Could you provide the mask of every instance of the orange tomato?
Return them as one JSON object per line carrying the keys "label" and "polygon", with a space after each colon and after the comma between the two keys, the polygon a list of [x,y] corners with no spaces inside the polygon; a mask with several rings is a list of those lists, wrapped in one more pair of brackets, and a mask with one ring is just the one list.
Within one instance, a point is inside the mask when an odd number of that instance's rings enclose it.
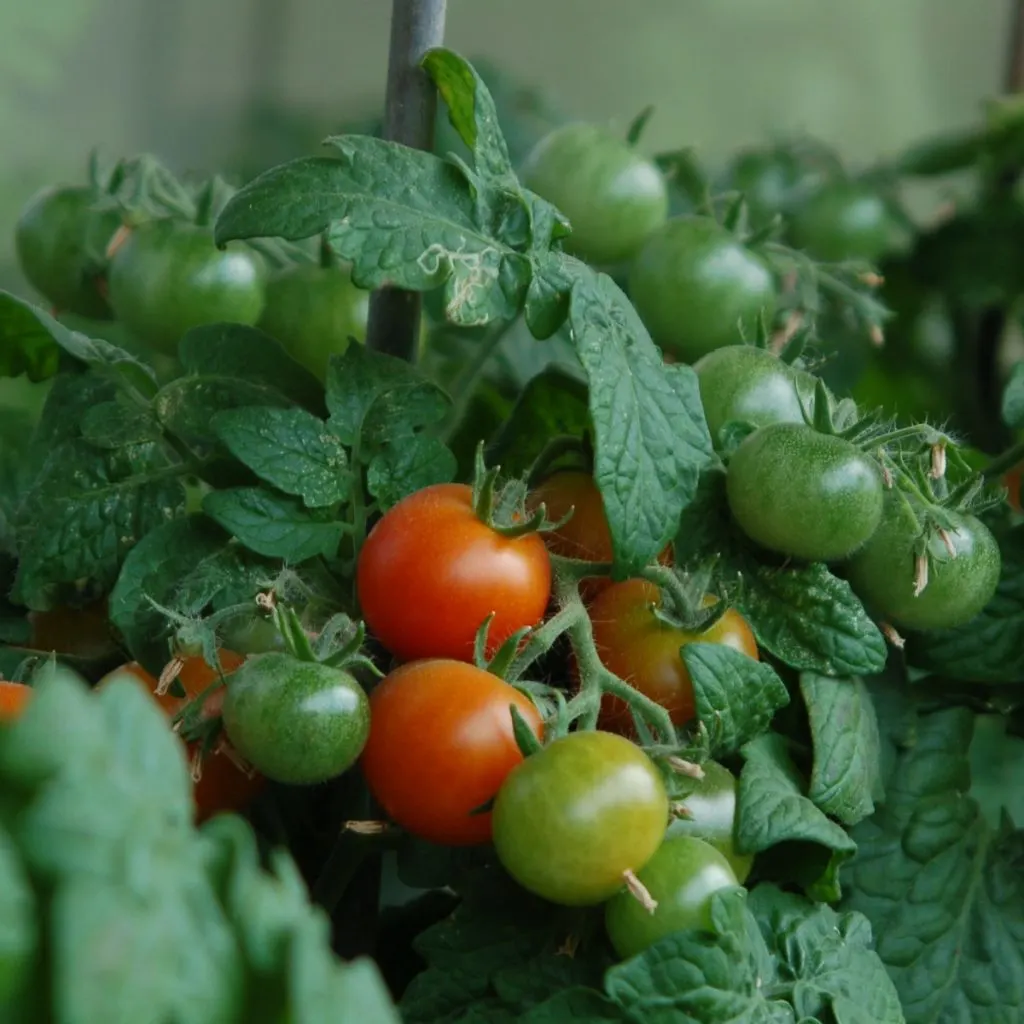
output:
{"label": "orange tomato", "polygon": [[27,685],[15,682],[0,680],[0,721],[12,721],[21,715],[32,693],[32,689]]}

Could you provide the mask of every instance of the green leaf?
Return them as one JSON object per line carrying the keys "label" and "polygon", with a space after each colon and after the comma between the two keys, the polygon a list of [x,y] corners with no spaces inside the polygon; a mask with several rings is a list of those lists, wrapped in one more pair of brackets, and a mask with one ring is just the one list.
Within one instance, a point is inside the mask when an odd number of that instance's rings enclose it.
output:
{"label": "green leaf", "polygon": [[315,517],[294,499],[258,487],[250,488],[243,487],[210,492],[203,498],[203,511],[241,543],[261,555],[282,559],[291,564],[296,564],[318,556],[330,558],[335,556],[344,531],[343,523]]}
{"label": "green leaf", "polygon": [[1018,362],[1012,368],[1003,392],[1001,408],[1002,421],[1012,430],[1018,430],[1024,427],[1024,362]]}
{"label": "green leaf", "polygon": [[27,973],[36,954],[39,939],[38,914],[34,892],[14,842],[0,820],[0,1009],[25,987]]}
{"label": "green leaf", "polygon": [[386,510],[408,495],[431,484],[450,482],[454,479],[457,467],[455,456],[439,439],[411,432],[405,440],[397,437],[372,459],[367,470],[367,489],[376,498],[382,510]]}
{"label": "green leaf", "polygon": [[587,1024],[623,1024],[630,1019],[618,1005],[599,992],[585,987],[567,988],[533,1007],[518,1019],[521,1024],[571,1024],[578,1021]]}
{"label": "green leaf", "polygon": [[310,411],[320,413],[323,407],[323,387],[316,377],[290,356],[280,342],[254,327],[230,323],[216,323],[193,328],[184,335],[179,346],[179,358],[186,372],[196,376],[233,377],[274,389]]}
{"label": "green leaf", "polygon": [[817,563],[802,567],[782,569],[761,564],[751,564],[735,602],[750,624],[760,645],[792,668],[831,676],[869,675],[882,671],[888,652],[884,638],[846,581],[833,576],[823,564]]}
{"label": "green leaf", "polygon": [[129,353],[102,339],[93,339],[67,328],[40,308],[7,292],[0,291],[0,375],[17,376],[25,372],[32,381],[44,380],[57,373],[60,349],[81,363],[118,374],[148,397],[155,392],[155,377],[152,370]]}
{"label": "green leaf", "polygon": [[346,500],[352,488],[346,453],[339,440],[320,419],[301,409],[245,407],[219,413],[212,421],[212,428],[231,453],[265,481],[287,494],[301,497],[306,506],[313,508],[333,505]]}
{"label": "green leaf", "polygon": [[860,678],[835,679],[804,672],[800,678],[800,687],[807,707],[814,748],[814,760],[808,796],[820,809],[848,826],[853,825],[874,812],[875,800],[882,799],[880,737],[873,701]]}
{"label": "green leaf", "polygon": [[146,445],[115,451],[101,451],[82,441],[67,441],[54,449],[18,511],[18,543],[20,558],[17,586],[21,598],[30,608],[48,608],[60,586],[93,579],[106,593],[113,584],[126,554],[147,533],[184,512],[185,494],[180,480],[167,474],[166,460],[160,452]]}
{"label": "green leaf", "polygon": [[689,366],[665,366],[630,301],[612,279],[566,257],[575,274],[570,303],[570,319],[577,351],[588,376],[591,415],[595,436],[595,478],[603,499],[612,538],[616,579],[626,578],[654,560],[676,531],[681,513],[696,494],[700,470],[711,459],[711,443],[701,405],[696,375]]}
{"label": "green leaf", "polygon": [[163,387],[154,400],[154,410],[164,428],[177,436],[199,456],[210,457],[224,450],[211,423],[216,414],[225,410],[251,406],[285,408],[292,405],[291,401],[273,387],[227,376],[179,377]]}
{"label": "green leaf", "polygon": [[99,448],[115,449],[157,440],[161,437],[161,429],[149,408],[126,404],[116,401],[107,401],[90,407],[81,421],[82,437],[91,444]]}
{"label": "green leaf", "polygon": [[880,812],[854,829],[859,852],[844,872],[847,905],[868,917],[877,937],[876,947],[898,989],[908,1024],[953,1021],[987,1024],[1019,1020],[1024,1009],[1024,886],[1020,868],[1024,854],[1024,836],[1007,821],[996,830],[989,826],[971,796],[967,755],[973,724],[971,713],[959,708],[921,715],[886,784],[887,801]]}
{"label": "green leaf", "polygon": [[32,441],[33,448],[41,452],[43,458],[49,454],[49,449],[64,441],[80,437],[82,424],[90,409],[97,405],[114,400],[117,396],[117,389],[114,382],[94,371],[75,370],[62,372],[53,380],[48,393]]}
{"label": "green leaf", "polygon": [[732,753],[767,729],[776,711],[789,703],[789,693],[772,667],[729,647],[712,643],[693,643],[682,646],[680,652],[693,684],[698,719],[708,729],[713,756]]}
{"label": "green leaf", "polygon": [[1024,527],[1017,526],[1000,538],[1002,564],[1000,580],[995,594],[987,606],[971,622],[954,629],[936,630],[906,636],[907,660],[914,665],[963,681],[997,684],[1016,683],[1024,678]]}
{"label": "green leaf", "polygon": [[745,761],[739,783],[737,821],[737,844],[741,852],[760,853],[783,843],[810,844],[822,848],[804,863],[795,861],[790,865],[798,882],[815,898],[833,901],[839,898],[838,867],[856,851],[856,844],[839,825],[832,821],[806,797],[803,782],[787,751],[784,738],[776,734],[768,733],[746,744],[741,753]]}
{"label": "green leaf", "polygon": [[582,437],[589,426],[588,392],[585,384],[577,377],[553,365],[532,378],[518,397],[511,412],[488,446],[486,460],[490,465],[500,465],[510,476],[520,476],[528,470],[552,437],[563,436]]}

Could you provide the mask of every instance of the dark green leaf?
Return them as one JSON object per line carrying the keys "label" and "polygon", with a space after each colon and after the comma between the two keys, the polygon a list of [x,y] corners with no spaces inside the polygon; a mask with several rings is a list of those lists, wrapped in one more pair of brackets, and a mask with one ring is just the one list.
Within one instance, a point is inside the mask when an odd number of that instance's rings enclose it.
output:
{"label": "dark green leaf", "polygon": [[533,275],[526,295],[524,313],[528,327],[535,338],[546,340],[565,322],[569,314],[569,298],[571,290],[571,280],[566,272],[563,258],[559,253],[547,251],[533,254]]}
{"label": "dark green leaf", "polygon": [[951,709],[920,717],[886,784],[887,801],[880,812],[854,829],[859,853],[844,871],[848,906],[865,914],[875,930],[878,951],[898,989],[908,1024],[930,1024],[935,1021],[961,1021],[973,1024],[999,1024],[1020,1019],[1024,1006],[1024,911],[1024,835],[1007,822],[997,830],[990,827],[969,795],[970,782],[967,755],[972,729],[972,715],[964,709]]}
{"label": "dark green leaf", "polygon": [[845,676],[877,673],[884,666],[888,652],[884,638],[846,581],[836,578],[820,563],[785,569],[753,563],[735,602],[750,624],[760,645],[792,668],[833,676]]}
{"label": "dark green leaf", "polygon": [[54,448],[18,513],[18,543],[21,560],[18,571],[18,591],[27,606],[47,608],[59,585],[94,579],[106,592],[113,585],[126,553],[146,534],[184,512],[185,494],[180,480],[167,474],[166,460],[158,451],[144,445],[112,452],[99,450],[83,441],[68,441]]}
{"label": "dark green leaf", "polygon": [[439,439],[411,432],[406,439],[397,437],[372,459],[367,470],[367,488],[385,511],[406,496],[428,485],[449,482],[454,478],[457,466],[455,456]]}
{"label": "dark green leaf", "polygon": [[860,678],[835,679],[804,672],[800,679],[801,691],[807,707],[814,747],[814,759],[809,792],[810,799],[823,811],[847,825],[853,825],[874,812],[874,801],[882,798],[880,767],[880,738],[874,706],[869,693]]}
{"label": "dark green leaf", "polygon": [[198,455],[212,456],[222,449],[212,424],[213,417],[221,411],[250,406],[285,408],[293,403],[273,387],[228,376],[179,377],[163,387],[154,400],[154,409],[163,426],[178,437]]}
{"label": "dark green leaf", "polygon": [[563,990],[545,1001],[534,1006],[518,1019],[521,1024],[572,1024],[577,1021],[586,1024],[624,1024],[630,1019],[618,1005],[594,989],[578,987]]}
{"label": "dark green leaf", "polygon": [[552,437],[559,436],[582,437],[589,424],[588,393],[585,384],[562,369],[553,366],[534,377],[520,394],[511,412],[487,448],[487,463],[500,466],[511,476],[518,476],[527,471]]}
{"label": "dark green leaf", "polygon": [[112,401],[107,401],[91,407],[82,419],[81,430],[83,438],[94,446],[111,449],[125,447],[159,439],[162,431],[149,408]]}
{"label": "dark green leaf", "polygon": [[772,667],[729,647],[713,643],[691,643],[681,647],[681,655],[693,684],[698,719],[708,730],[713,755],[730,754],[767,729],[776,711],[790,702],[789,693]]}
{"label": "dark green leaf", "polygon": [[665,366],[633,307],[612,279],[566,257],[576,276],[571,295],[570,318],[577,351],[589,378],[591,417],[595,434],[595,478],[602,495],[613,543],[616,578],[625,578],[655,559],[667,542],[675,535],[681,513],[696,494],[699,474],[711,457],[712,447],[701,405],[696,375],[689,366]]}
{"label": "dark green leaf", "polygon": [[997,684],[1024,681],[1024,528],[1018,526],[999,539],[1002,561],[1001,576],[995,595],[981,613],[963,627],[909,635],[906,639],[907,658],[912,664],[941,673],[956,680]]}
{"label": "dark green leaf", "polygon": [[83,420],[93,406],[114,400],[117,394],[116,384],[95,371],[61,372],[54,380],[47,395],[33,439],[33,447],[39,450],[44,457],[60,442],[80,437]]}
{"label": "dark green leaf", "polygon": [[323,387],[314,375],[294,360],[276,339],[253,327],[228,322],[197,327],[186,333],[179,344],[179,358],[186,372],[197,376],[234,377],[274,389],[311,411],[319,413],[323,407]]}
{"label": "dark green leaf", "polygon": [[818,865],[813,862],[808,873],[802,865],[793,865],[804,877],[797,879],[814,898],[833,900],[840,898],[837,868],[855,852],[856,845],[839,825],[832,821],[806,797],[804,784],[788,753],[783,738],[773,733],[768,733],[748,743],[742,750],[744,764],[739,783],[737,820],[737,841],[741,852],[758,853],[783,843],[813,844],[824,849],[826,859],[823,870],[815,870]]}
{"label": "dark green leaf", "polygon": [[293,565],[318,556],[335,557],[343,532],[343,524],[333,520],[316,518],[294,499],[259,488],[234,488],[208,493],[203,500],[203,511],[248,548],[264,556],[283,559]]}
{"label": "dark green leaf", "polygon": [[323,421],[301,409],[245,407],[218,413],[210,425],[232,454],[256,473],[260,478],[288,494],[301,497],[307,507],[324,507],[344,501],[350,493],[351,481],[346,453],[338,437],[329,430]]}

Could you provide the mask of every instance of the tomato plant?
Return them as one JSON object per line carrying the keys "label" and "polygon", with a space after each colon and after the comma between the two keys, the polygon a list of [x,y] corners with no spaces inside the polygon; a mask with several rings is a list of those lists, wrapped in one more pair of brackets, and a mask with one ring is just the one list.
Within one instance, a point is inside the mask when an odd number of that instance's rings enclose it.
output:
{"label": "tomato plant", "polygon": [[833,261],[856,259],[876,261],[884,254],[893,241],[895,229],[886,201],[878,192],[868,185],[837,180],[821,186],[794,214],[791,229],[795,244],[806,249],[822,260]]}
{"label": "tomato plant", "polygon": [[567,249],[581,258],[600,265],[616,264],[631,258],[643,244],[649,235],[663,224],[668,212],[668,195],[665,182],[658,168],[638,153],[628,143],[601,126],[583,123],[571,123],[556,128],[540,140],[525,160],[522,173],[525,185],[556,205],[568,218],[572,230],[566,241]]}
{"label": "tomato plant", "polygon": [[211,229],[173,219],[162,219],[144,223],[133,229],[112,258],[109,270],[109,300],[115,315],[133,334],[162,354],[175,355],[180,338],[193,327],[216,322],[256,323],[264,304],[264,272],[258,256],[243,247],[233,246],[222,252],[215,247]]}
{"label": "tomato plant", "polygon": [[621,891],[608,901],[605,911],[606,930],[616,951],[623,959],[636,955],[667,935],[683,929],[711,930],[710,898],[719,890],[738,884],[730,864],[720,852],[703,840],[689,836],[677,836],[666,839],[637,875],[657,905],[652,913],[628,890]]}
{"label": "tomato plant", "polygon": [[776,305],[775,278],[766,262],[712,218],[704,216],[682,216],[671,219],[648,239],[632,265],[629,276],[629,296],[654,341],[670,354],[690,363],[721,347],[754,338],[761,318],[771,323]]}
{"label": "tomato plant", "polygon": [[641,750],[622,737],[603,732],[583,732],[558,739],[514,768],[502,785],[494,805],[493,824],[495,850],[506,869],[522,886],[553,902],[571,906],[599,904],[623,886],[625,873],[640,871],[661,843],[667,826],[668,803],[665,788],[657,768]]}
{"label": "tomato plant", "polygon": [[[674,723],[681,725],[692,720],[695,710],[692,682],[679,650],[691,642],[723,644],[754,658],[758,657],[756,641],[748,625],[734,609],[728,609],[706,631],[689,631],[664,622],[655,612],[662,606],[661,593],[656,585],[640,578],[613,584],[600,594],[590,608],[595,645],[603,663],[631,686],[668,710]],[[633,733],[633,720],[629,707],[620,699],[608,694],[602,702],[599,726],[612,732]]]}
{"label": "tomato plant", "polygon": [[396,656],[405,661],[435,656],[471,660],[476,631],[493,612],[488,637],[491,652],[518,629],[534,625],[542,619],[551,589],[550,565],[542,537],[535,533],[509,537],[497,531],[474,509],[472,488],[458,484],[439,484],[414,492],[391,508],[373,528],[360,552],[357,573],[359,599],[369,630]]}
{"label": "tomato plant", "polygon": [[811,426],[798,424],[774,424],[755,431],[742,442],[730,460],[727,479],[729,507],[740,528],[755,541],[772,550],[813,561],[845,559],[869,540],[881,521],[884,492],[881,473],[873,461],[845,439],[816,432]]}
{"label": "tomato plant", "polygon": [[361,686],[349,672],[316,662],[301,661],[286,652],[272,652],[251,656],[230,678],[223,704],[224,729],[234,748],[267,778],[294,785],[319,783],[341,774],[357,760],[365,745],[369,731],[369,702]]}
{"label": "tomato plant", "polygon": [[491,674],[466,663],[444,659],[428,659],[410,663],[394,670],[374,691],[370,701],[372,720],[369,739],[360,763],[371,791],[392,819],[413,834],[433,842],[460,845],[486,843],[491,836],[491,814],[484,806],[494,797],[506,776],[523,759],[514,737],[510,707],[515,707],[539,738],[543,730],[540,715],[529,698]]}

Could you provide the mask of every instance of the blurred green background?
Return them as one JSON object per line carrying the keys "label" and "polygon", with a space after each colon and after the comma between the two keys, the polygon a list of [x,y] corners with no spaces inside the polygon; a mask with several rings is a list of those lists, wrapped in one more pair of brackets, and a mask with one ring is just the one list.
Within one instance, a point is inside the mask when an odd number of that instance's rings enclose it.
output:
{"label": "blurred green background", "polygon": [[[657,106],[644,143],[652,150],[689,144],[714,161],[741,144],[762,141],[771,133],[805,131],[818,135],[856,163],[889,153],[919,135],[972,122],[983,99],[999,89],[1011,6],[1006,0],[649,0],[627,3],[617,0],[448,0],[448,44],[472,58],[487,56],[502,70],[542,89],[568,114],[624,124],[648,102]],[[0,217],[11,226],[22,203],[45,181],[80,180],[92,145],[107,159],[149,149],[180,171],[268,163],[300,154],[344,120],[377,113],[382,101],[391,4],[383,0],[171,0],[1,0],[0,25]],[[0,286],[24,291],[11,256],[9,229],[0,236]]]}

